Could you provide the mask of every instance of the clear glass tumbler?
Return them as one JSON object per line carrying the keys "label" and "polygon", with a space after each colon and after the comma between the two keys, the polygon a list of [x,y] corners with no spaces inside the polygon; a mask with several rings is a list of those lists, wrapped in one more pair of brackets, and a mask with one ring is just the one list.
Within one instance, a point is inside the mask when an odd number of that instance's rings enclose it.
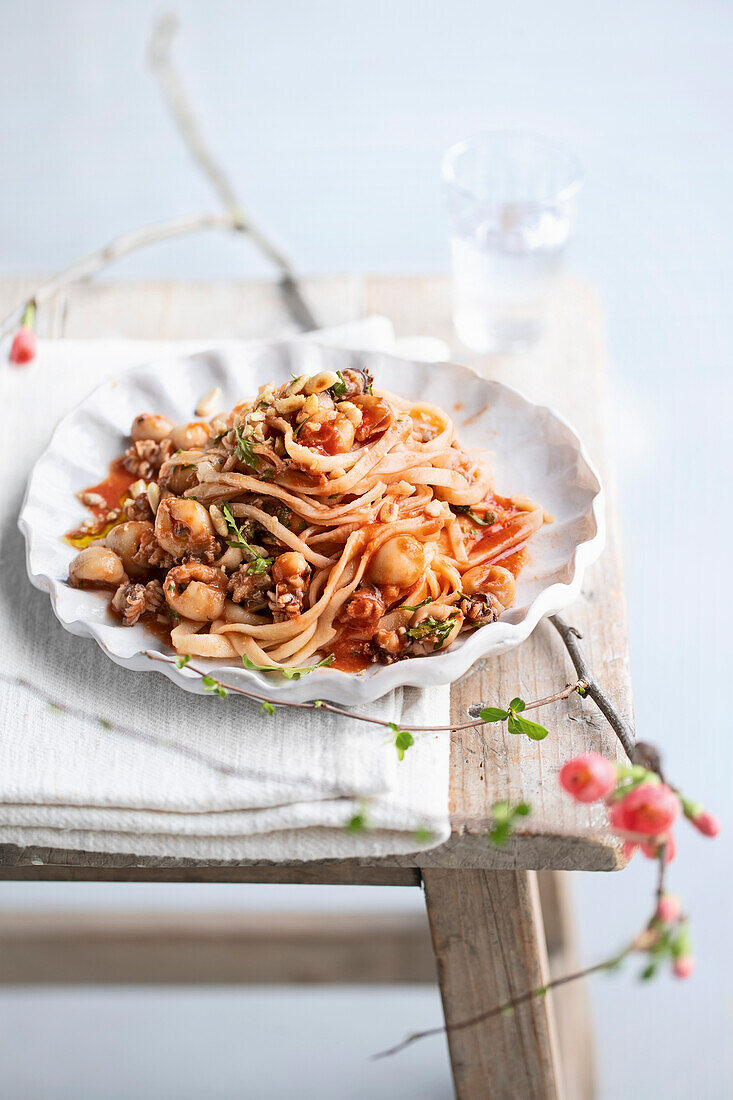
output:
{"label": "clear glass tumbler", "polygon": [[531,345],[541,334],[545,321],[549,291],[561,265],[562,255],[572,230],[575,197],[583,179],[578,159],[561,147],[543,138],[518,133],[494,132],[451,146],[443,160],[443,178],[448,198],[451,226],[453,321],[460,340],[471,349],[484,352],[521,350]]}

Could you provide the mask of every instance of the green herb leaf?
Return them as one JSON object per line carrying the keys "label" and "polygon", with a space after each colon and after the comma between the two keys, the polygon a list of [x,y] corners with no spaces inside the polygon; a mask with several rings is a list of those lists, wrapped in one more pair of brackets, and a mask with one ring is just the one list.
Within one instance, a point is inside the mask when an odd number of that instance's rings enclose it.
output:
{"label": "green herb leaf", "polygon": [[251,469],[257,469],[258,459],[253,450],[254,445],[252,439],[248,437],[240,426],[235,424],[234,429],[237,441],[235,450],[238,458],[246,464]]}
{"label": "green herb leaf", "polygon": [[343,397],[346,393],[348,388],[342,373],[340,370],[336,372],[340,381],[332,385],[331,392],[334,397]]}
{"label": "green herb leaf", "polygon": [[303,676],[308,674],[321,667],[327,667],[334,663],[335,658],[335,654],[330,654],[319,662],[310,666],[296,667],[272,666],[266,666],[258,665],[253,662],[245,655],[241,658],[245,668],[256,671],[269,672],[279,672],[288,679],[299,679]]}
{"label": "green herb leaf", "polygon": [[260,707],[260,712],[261,714],[270,716],[274,714],[275,709],[273,704],[268,701],[263,701]]}
{"label": "green herb leaf", "polygon": [[495,513],[488,511],[485,514],[485,518],[481,519],[471,507],[466,505],[452,505],[452,511],[467,515],[473,522],[482,527],[492,527],[496,522],[496,517]]}
{"label": "green herb leaf", "polygon": [[444,620],[439,620],[429,615],[414,627],[408,628],[406,632],[408,636],[417,640],[435,639],[433,646],[434,651],[441,648],[454,628],[457,612],[453,612]]}
{"label": "green herb leaf", "polygon": [[509,712],[500,708],[492,707],[488,707],[483,709],[478,713],[483,722],[491,723],[506,720],[509,716]]}
{"label": "green herb leaf", "polygon": [[244,525],[238,526],[227,503],[221,503],[221,510],[228,525],[237,538],[231,540],[227,540],[227,544],[232,547],[244,549],[253,556],[246,570],[247,575],[253,575],[261,574],[269,570],[274,562],[274,557],[266,557],[260,554],[246,540],[243,535]]}
{"label": "green herb leaf", "polygon": [[418,604],[413,606],[402,605],[394,609],[399,611],[402,610],[413,612],[424,606],[434,601],[432,596],[428,596],[422,601]]}

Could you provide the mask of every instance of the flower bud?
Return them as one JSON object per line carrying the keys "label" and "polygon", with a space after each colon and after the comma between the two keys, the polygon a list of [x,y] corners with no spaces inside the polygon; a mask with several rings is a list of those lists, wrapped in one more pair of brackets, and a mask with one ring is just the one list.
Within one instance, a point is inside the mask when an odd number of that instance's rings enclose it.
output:
{"label": "flower bud", "polygon": [[16,365],[23,365],[32,361],[35,357],[37,353],[37,339],[33,330],[27,326],[22,326],[18,331],[13,339],[9,355],[10,362]]}
{"label": "flower bud", "polygon": [[644,783],[630,791],[619,801],[613,804],[609,810],[610,823],[614,831],[629,840],[643,842],[651,838],[665,838],[681,811],[679,800],[672,790],[664,784]]}
{"label": "flower bud", "polygon": [[676,895],[668,894],[664,894],[660,899],[657,906],[656,915],[658,919],[665,923],[671,923],[677,921],[681,913],[681,905],[680,900]]}
{"label": "flower bud", "polygon": [[598,753],[588,753],[567,762],[560,771],[559,776],[560,782],[565,791],[579,802],[592,802],[603,798],[615,788],[617,776],[613,763]]}
{"label": "flower bud", "polygon": [[690,977],[694,971],[695,967],[695,960],[693,955],[684,955],[674,960],[673,965],[673,971],[676,977],[683,979]]}
{"label": "flower bud", "polygon": [[710,837],[714,837],[719,834],[721,827],[720,821],[717,816],[707,811],[703,810],[691,819],[694,826],[704,835]]}

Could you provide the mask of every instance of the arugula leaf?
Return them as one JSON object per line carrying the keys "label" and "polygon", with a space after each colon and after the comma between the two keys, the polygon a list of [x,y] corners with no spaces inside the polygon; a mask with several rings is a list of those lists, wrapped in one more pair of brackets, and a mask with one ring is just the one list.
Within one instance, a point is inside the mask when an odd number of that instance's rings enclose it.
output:
{"label": "arugula leaf", "polygon": [[493,526],[496,522],[496,516],[494,512],[486,511],[484,520],[472,510],[470,506],[464,505],[451,505],[453,511],[467,515],[470,519],[478,525],[484,527],[488,527]]}
{"label": "arugula leaf", "polygon": [[245,655],[242,658],[244,667],[254,671],[271,672],[280,672],[288,679],[299,679],[303,676],[308,674],[321,667],[327,667],[333,664],[335,657],[334,653],[329,655],[317,663],[310,666],[295,667],[273,666],[266,666],[258,665],[253,662]]}
{"label": "arugula leaf", "polygon": [[444,620],[438,620],[431,616],[426,617],[414,627],[408,628],[406,632],[408,636],[417,640],[424,640],[431,637],[436,637],[433,646],[434,651],[441,648],[454,628],[457,612],[453,612]]}
{"label": "arugula leaf", "polygon": [[239,459],[252,469],[257,469],[258,459],[254,453],[252,440],[246,436],[240,426],[235,424],[234,430],[237,440],[236,449],[236,453]]}

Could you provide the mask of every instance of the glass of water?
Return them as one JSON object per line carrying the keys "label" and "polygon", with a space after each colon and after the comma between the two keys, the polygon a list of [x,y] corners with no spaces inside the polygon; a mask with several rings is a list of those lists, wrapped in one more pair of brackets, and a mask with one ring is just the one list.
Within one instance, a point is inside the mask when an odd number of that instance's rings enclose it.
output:
{"label": "glass of water", "polygon": [[484,352],[521,350],[533,344],[544,328],[549,292],[560,268],[573,223],[575,197],[583,179],[578,159],[561,147],[543,138],[513,132],[494,132],[451,146],[443,160],[443,179],[447,191],[451,225],[453,321],[460,340],[471,349]]}

